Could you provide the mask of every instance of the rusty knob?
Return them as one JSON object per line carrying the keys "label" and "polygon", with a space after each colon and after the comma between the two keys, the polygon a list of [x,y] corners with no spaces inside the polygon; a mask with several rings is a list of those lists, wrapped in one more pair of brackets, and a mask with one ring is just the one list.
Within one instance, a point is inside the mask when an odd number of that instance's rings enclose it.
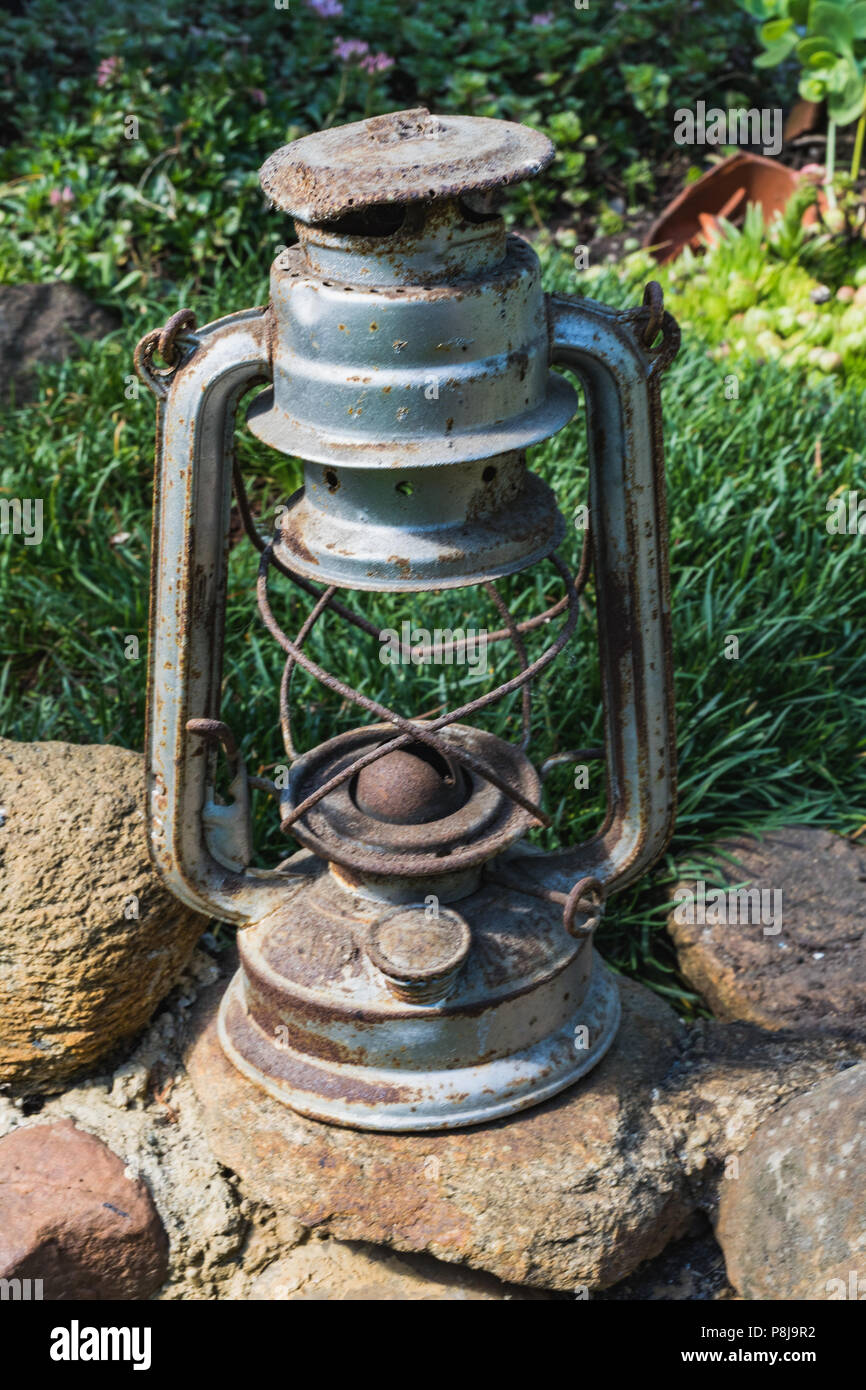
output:
{"label": "rusty knob", "polygon": [[364,768],[358,774],[354,790],[354,801],[359,809],[375,819],[393,824],[415,825],[441,819],[458,811],[467,799],[467,789],[464,777],[458,765],[419,743],[390,753]]}
{"label": "rusty knob", "polygon": [[471,931],[465,919],[455,910],[438,906],[417,904],[393,908],[371,927],[366,945],[367,955],[384,977],[391,993],[396,997],[417,1004],[437,1002],[447,996],[466,960],[471,946]]}

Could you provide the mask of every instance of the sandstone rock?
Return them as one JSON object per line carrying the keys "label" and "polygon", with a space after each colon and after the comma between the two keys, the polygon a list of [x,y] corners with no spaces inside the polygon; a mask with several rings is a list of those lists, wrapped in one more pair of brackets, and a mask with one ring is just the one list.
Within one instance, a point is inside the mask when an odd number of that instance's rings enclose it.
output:
{"label": "sandstone rock", "polygon": [[[714,848],[737,861],[716,857],[727,885],[781,893],[781,924],[770,922],[773,900],[767,897],[765,922],[690,923],[679,920],[686,913],[677,908],[668,917],[668,928],[676,944],[680,969],[717,1017],[729,1020],[748,1020],[770,1029],[790,1027],[866,1038],[866,852],[842,837],[808,827],[796,827],[769,833],[761,841],[746,835],[722,842]],[[685,873],[675,892],[695,889],[696,877]]]}
{"label": "sandstone rock", "polygon": [[247,1297],[254,1300],[283,1301],[469,1301],[536,1300],[545,1298],[545,1294],[501,1283],[490,1276],[441,1262],[424,1255],[397,1255],[386,1249],[354,1242],[343,1243],[327,1238],[318,1240],[314,1237],[271,1264],[251,1284]]}
{"label": "sandstone rock", "polygon": [[19,1095],[57,1086],[142,1028],[182,972],[207,921],[180,904],[161,882],[149,862],[144,833],[144,779],[142,755],[113,747],[68,745],[61,743],[20,744],[0,739],[0,903],[0,1085]]}
{"label": "sandstone rock", "polygon": [[212,1014],[187,1054],[187,1066],[198,1095],[210,1143],[219,1160],[240,1176],[244,1192],[319,1232],[341,1239],[370,1241],[484,1269],[508,1282],[573,1291],[613,1284],[685,1231],[695,1204],[672,1144],[649,1110],[648,1098],[677,1057],[684,1029],[668,1007],[645,988],[623,980],[624,1021],[616,1045],[589,1078],[545,1105],[493,1124],[439,1134],[393,1135],[340,1129],[300,1117],[245,1080],[223,1057]]}
{"label": "sandstone rock", "polygon": [[7,394],[14,388],[15,401],[20,404],[34,395],[34,363],[58,363],[75,351],[73,335],[89,339],[103,337],[118,326],[118,316],[95,304],[78,288],[64,281],[47,283],[8,285],[0,287],[0,379]]}
{"label": "sandstone rock", "polygon": [[167,1242],[163,1228],[144,1183],[127,1179],[122,1161],[97,1139],[67,1121],[19,1129],[0,1140],[0,1278],[42,1280],[44,1300],[145,1299],[161,1285],[167,1272]]}
{"label": "sandstone rock", "polygon": [[647,989],[622,979],[624,1024],[610,1053],[588,1077],[548,1104],[491,1125],[443,1134],[393,1135],[350,1131],[306,1120],[271,1099],[230,1067],[215,1036],[214,1014],[224,981],[192,1011],[186,1059],[213,1152],[239,1179],[245,1198],[323,1236],[381,1244],[483,1269],[505,1281],[592,1298],[634,1273],[635,1297],[656,1297],[663,1282],[676,1283],[675,1297],[730,1297],[710,1240],[695,1280],[674,1252],[665,1273],[646,1264],[679,1237],[691,1237],[697,1213],[714,1214],[723,1189],[757,1127],[781,1106],[851,1063],[866,1058],[866,1043],[814,1033],[768,1032],[753,1025],[702,1020],[686,1027]]}
{"label": "sandstone rock", "polygon": [[686,1029],[683,1048],[660,1088],[649,1099],[654,1121],[664,1130],[693,1193],[696,1206],[713,1217],[720,1196],[737,1173],[739,1157],[759,1126],[781,1107],[852,1064],[866,1059],[866,1043],[817,1033],[801,1034],[795,1031],[767,1031],[750,1024],[700,1020]]}
{"label": "sandstone rock", "polygon": [[777,1111],[761,1125],[739,1158],[739,1177],[724,1184],[716,1233],[725,1255],[729,1277],[744,1297],[765,1300],[816,1300],[866,1297],[866,1066],[858,1065],[839,1073]]}

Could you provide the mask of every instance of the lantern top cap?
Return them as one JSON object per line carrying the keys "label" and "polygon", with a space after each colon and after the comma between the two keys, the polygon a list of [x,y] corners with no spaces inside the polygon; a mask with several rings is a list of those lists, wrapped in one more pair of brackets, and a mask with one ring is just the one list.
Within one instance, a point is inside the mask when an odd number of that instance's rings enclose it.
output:
{"label": "lantern top cap", "polygon": [[273,204],[301,221],[315,223],[332,221],[350,213],[379,205],[452,197],[517,182],[543,170],[554,158],[554,147],[545,135],[521,124],[482,117],[432,115],[424,106],[386,114],[303,137],[271,154],[260,170],[261,187]]}

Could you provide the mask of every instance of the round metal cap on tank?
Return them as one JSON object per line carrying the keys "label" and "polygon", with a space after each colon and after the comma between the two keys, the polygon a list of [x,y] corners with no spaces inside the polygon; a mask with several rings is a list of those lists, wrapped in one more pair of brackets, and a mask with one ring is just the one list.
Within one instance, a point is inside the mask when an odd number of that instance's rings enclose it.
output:
{"label": "round metal cap on tank", "polygon": [[261,171],[262,187],[275,204],[295,218],[299,244],[279,255],[271,270],[271,302],[275,319],[272,384],[248,408],[248,427],[263,441],[304,461],[304,486],[287,502],[275,547],[276,558],[309,579],[361,590],[402,591],[457,587],[519,571],[549,555],[561,543],[565,527],[550,488],[526,468],[526,448],[559,430],[577,409],[572,385],[549,368],[549,330],[537,256],[523,239],[506,233],[501,217],[484,207],[490,191],[545,168],[554,151],[546,137],[519,125],[473,117],[437,117],[422,109],[400,112],[302,138],[271,156]]}

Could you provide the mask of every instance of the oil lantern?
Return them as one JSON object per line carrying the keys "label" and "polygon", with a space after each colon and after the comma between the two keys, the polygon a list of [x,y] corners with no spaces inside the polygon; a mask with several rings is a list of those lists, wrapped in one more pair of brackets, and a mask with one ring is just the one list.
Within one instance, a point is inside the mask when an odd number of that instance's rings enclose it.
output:
{"label": "oil lantern", "polygon": [[[536,252],[492,211],[493,190],[540,173],[555,155],[543,134],[507,121],[432,114],[420,107],[305,136],[274,153],[260,171],[267,199],[294,219],[298,242],[271,266],[269,305],[237,312],[199,329],[186,309],[138,344],[137,369],[158,400],[147,744],[149,841],[155,865],[177,896],[196,910],[239,925],[240,966],[221,1003],[218,1033],[227,1056],[250,1080],[305,1116],[373,1130],[437,1130],[485,1122],[546,1100],[591,1070],[612,1043],[620,1015],[615,977],[592,947],[606,898],[649,868],[672,833],[675,787],[667,554],[659,379],[679,340],[654,284],[639,307],[621,312],[585,298],[544,294]],[[511,642],[517,671],[510,679],[435,717],[392,709],[313,661],[303,647],[325,610],[359,640],[378,640],[362,606],[368,592],[412,594],[481,585],[502,619],[487,641]],[[532,682],[560,655],[573,632],[589,567],[594,565],[608,811],[599,831],[585,843],[544,853],[525,839],[531,826],[551,824],[542,801],[543,772],[529,758]],[[262,620],[286,658],[275,699],[287,755],[285,785],[248,775],[238,740],[219,714],[232,483],[248,534],[260,552],[258,602]],[[527,464],[527,451],[571,420],[579,398],[560,366],[583,386],[589,443],[588,523],[579,571],[572,575],[558,553],[567,526],[551,489]],[[271,448],[303,461],[304,484],[281,509],[273,535],[258,533],[232,449],[237,409],[253,386],[245,424]],[[294,746],[291,675],[298,666],[358,709],[358,725],[308,750]],[[270,793],[283,830],[303,847],[272,870],[254,869],[250,809],[253,788]],[[546,610],[517,622],[496,582],[546,562],[561,592]],[[523,707],[522,734],[512,743],[477,726],[475,715],[519,689]],[[285,632],[272,608],[274,586],[291,586],[309,610],[295,635]],[[530,661],[524,635],[539,629],[548,645]],[[229,792],[217,792],[219,760],[228,760]]]}

